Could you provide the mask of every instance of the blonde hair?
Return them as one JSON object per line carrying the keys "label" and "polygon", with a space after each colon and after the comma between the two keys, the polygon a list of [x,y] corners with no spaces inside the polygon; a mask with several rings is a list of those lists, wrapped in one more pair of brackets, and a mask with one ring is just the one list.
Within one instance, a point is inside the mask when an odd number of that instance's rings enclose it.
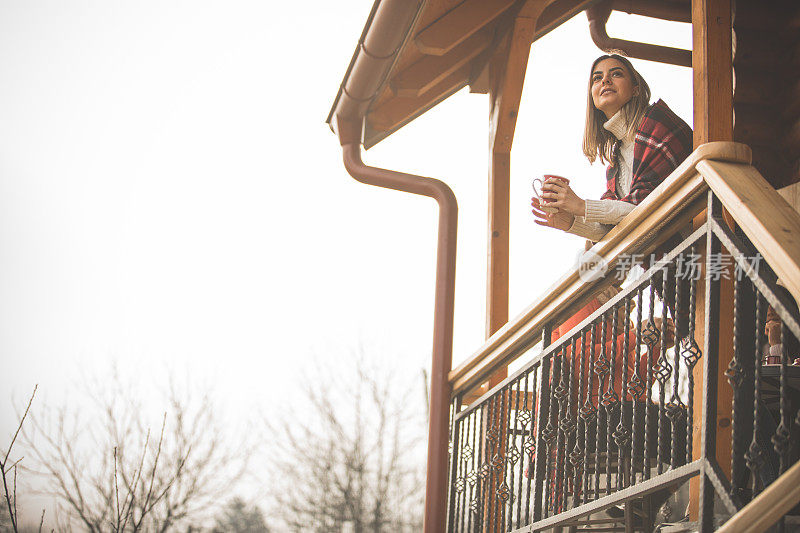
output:
{"label": "blonde hair", "polygon": [[628,59],[617,54],[599,56],[592,64],[589,77],[587,107],[583,144],[583,152],[592,164],[598,157],[601,163],[608,162],[612,165],[616,165],[613,149],[616,139],[612,133],[605,129],[603,125],[608,119],[602,111],[595,107],[591,93],[592,83],[592,73],[599,62],[606,59],[614,59],[621,62],[631,77],[635,89],[632,97],[621,109],[625,121],[628,127],[624,135],[632,141],[639,125],[648,108],[651,94],[649,87],[644,79],[634,68]]}

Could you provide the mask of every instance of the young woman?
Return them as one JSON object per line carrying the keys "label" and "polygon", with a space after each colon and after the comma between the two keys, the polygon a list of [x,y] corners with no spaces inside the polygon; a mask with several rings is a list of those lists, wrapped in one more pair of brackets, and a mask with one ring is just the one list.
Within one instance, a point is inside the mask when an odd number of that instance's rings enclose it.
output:
{"label": "young woman", "polygon": [[569,232],[596,242],[618,223],[675,169],[692,152],[692,132],[687,124],[670,110],[662,100],[649,104],[650,90],[646,82],[626,58],[618,55],[604,55],[594,61],[590,73],[583,151],[591,163],[598,159],[609,164],[606,174],[607,190],[599,200],[581,199],[564,180],[548,178],[542,188],[542,197],[549,207],[559,208],[557,213],[549,214],[542,211],[539,198],[532,198],[533,213],[537,224]]}
{"label": "young woman", "polygon": [[[582,236],[592,241],[598,241],[615,225],[619,222],[672,172],[692,151],[692,132],[687,124],[670,110],[662,100],[649,104],[651,92],[647,83],[626,58],[613,54],[597,58],[590,69],[583,151],[591,163],[598,159],[609,164],[606,173],[607,189],[600,200],[581,199],[564,180],[548,178],[542,188],[542,199],[547,201],[547,206],[559,208],[554,214],[541,211],[540,199],[532,198],[533,213],[539,225],[558,229]],[[573,326],[596,310],[616,293],[605,291],[554,332],[553,340],[567,333],[569,327]]]}
{"label": "young woman", "polygon": [[[604,55],[594,61],[590,70],[583,152],[592,163],[597,159],[608,164],[606,175],[606,191],[599,200],[581,199],[564,180],[549,177],[542,187],[541,197],[548,207],[558,208],[557,212],[545,213],[538,197],[531,200],[536,224],[576,234],[596,243],[629,213],[673,171],[692,152],[692,131],[686,123],[671,111],[661,99],[650,105],[650,90],[646,82],[626,58],[618,55]],[[614,339],[608,338],[599,341],[596,353],[616,353],[615,368],[622,369],[624,353],[638,354],[634,327],[627,340],[623,333]],[[612,287],[601,294],[552,332],[552,342],[561,337],[614,296],[619,290]],[[644,401],[648,405],[647,399],[632,398],[627,391],[621,391],[621,372],[616,372],[614,384],[607,384],[628,407],[635,401]],[[639,358],[641,376],[647,372],[647,365],[660,350],[658,345],[648,347],[648,353]],[[589,393],[593,405],[598,406],[603,392],[598,384]],[[669,320],[665,342],[671,345],[674,341],[674,325]],[[637,364],[636,357],[631,357],[626,370],[632,376]],[[568,362],[571,358],[571,350],[568,346],[563,353]],[[627,409],[626,419],[632,417],[631,409]],[[584,354],[589,352],[588,346],[581,350]],[[554,493],[561,489],[554,485]]]}

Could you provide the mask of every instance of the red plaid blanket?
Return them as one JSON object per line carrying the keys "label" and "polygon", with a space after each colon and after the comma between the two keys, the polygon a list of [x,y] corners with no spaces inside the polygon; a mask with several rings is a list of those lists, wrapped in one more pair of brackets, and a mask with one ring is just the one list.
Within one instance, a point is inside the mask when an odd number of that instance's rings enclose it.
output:
{"label": "red plaid blanket", "polygon": [[[660,99],[649,107],[635,136],[631,188],[629,193],[621,199],[616,189],[619,166],[616,164],[608,166],[606,174],[607,182],[607,190],[600,199],[622,200],[637,205],[671,173],[693,150],[692,129]],[[619,153],[620,141],[614,146],[615,163]]]}

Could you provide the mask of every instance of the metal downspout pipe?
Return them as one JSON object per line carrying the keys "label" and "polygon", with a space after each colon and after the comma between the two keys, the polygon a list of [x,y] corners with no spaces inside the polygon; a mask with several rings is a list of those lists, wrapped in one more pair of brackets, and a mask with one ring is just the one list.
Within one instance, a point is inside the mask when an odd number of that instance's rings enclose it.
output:
{"label": "metal downspout pipe", "polygon": [[631,41],[609,37],[605,26],[613,9],[621,9],[631,13],[658,18],[683,22],[691,22],[690,11],[672,2],[660,4],[653,2],[642,2],[634,6],[632,2],[625,2],[610,0],[604,0],[587,8],[586,12],[589,22],[590,34],[597,47],[606,52],[620,50],[630,57],[688,67],[692,67],[692,58],[691,51],[670,47]]}
{"label": "metal downspout pipe", "polygon": [[437,201],[439,208],[433,343],[432,355],[426,485],[423,529],[425,533],[445,533],[447,521],[449,413],[451,390],[448,375],[452,365],[457,219],[457,203],[452,191],[443,181],[364,165],[361,156],[361,144],[366,115],[371,104],[386,82],[389,73],[400,51],[409,39],[415,23],[425,5],[425,0],[376,0],[371,14],[341,86],[328,121],[338,136],[343,149],[344,166],[351,176],[362,183],[430,197]]}
{"label": "metal downspout pipe", "polygon": [[360,140],[361,124],[337,119],[337,129],[343,149],[343,159],[345,168],[352,177],[363,183],[430,197],[436,200],[439,206],[434,323],[430,402],[424,522],[424,533],[443,533],[446,527],[447,511],[449,416],[449,404],[452,390],[448,378],[452,363],[457,225],[457,204],[455,196],[449,186],[439,180],[365,165],[361,159]]}

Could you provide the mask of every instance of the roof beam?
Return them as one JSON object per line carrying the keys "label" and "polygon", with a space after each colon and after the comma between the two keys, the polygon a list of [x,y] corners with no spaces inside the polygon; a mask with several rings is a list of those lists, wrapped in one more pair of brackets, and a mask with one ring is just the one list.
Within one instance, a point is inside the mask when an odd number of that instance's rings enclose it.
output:
{"label": "roof beam", "polygon": [[472,62],[472,71],[470,79],[470,93],[488,94],[490,89],[489,84],[489,64],[488,60],[478,59]]}
{"label": "roof beam", "polygon": [[510,152],[513,139],[530,49],[536,25],[536,18],[519,17],[515,20],[510,39],[508,53],[502,75],[498,80],[498,84],[493,95],[493,103],[490,127],[490,140],[493,152]]}
{"label": "roof beam", "polygon": [[466,0],[419,33],[414,40],[417,47],[424,55],[444,55],[478,31],[514,4],[515,0]]}
{"label": "roof beam", "polygon": [[417,97],[424,93],[466,64],[470,62],[491,44],[491,36],[488,31],[483,30],[473,35],[442,56],[426,55],[397,75],[390,83],[392,89],[395,95],[402,97]]}
{"label": "roof beam", "polygon": [[548,5],[552,4],[557,0],[527,0],[521,7],[516,17],[531,18],[537,21],[544,10]]}
{"label": "roof beam", "polygon": [[[553,0],[553,1],[544,2],[548,4],[546,8],[542,10],[541,15],[537,22],[535,39],[539,39],[588,7],[598,0]],[[536,6],[529,3],[531,9],[535,9]]]}
{"label": "roof beam", "polygon": [[371,111],[367,117],[371,128],[380,131],[391,131],[418,115],[445,98],[467,83],[470,71],[468,63],[418,97],[412,98],[395,97]]}

